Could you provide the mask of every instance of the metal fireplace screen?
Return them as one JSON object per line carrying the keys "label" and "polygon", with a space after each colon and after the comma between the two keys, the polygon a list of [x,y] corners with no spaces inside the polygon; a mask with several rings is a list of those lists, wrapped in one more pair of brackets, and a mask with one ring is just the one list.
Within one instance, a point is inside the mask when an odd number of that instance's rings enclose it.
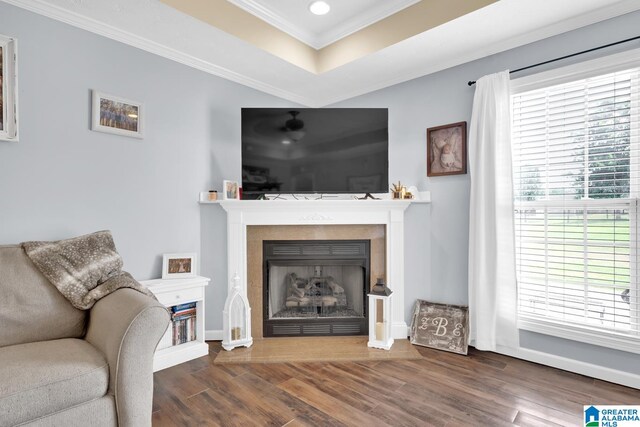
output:
{"label": "metal fireplace screen", "polygon": [[264,248],[264,321],[264,336],[337,335],[367,335],[366,308],[366,283],[369,283],[370,255],[370,240],[321,241],[264,241]]}

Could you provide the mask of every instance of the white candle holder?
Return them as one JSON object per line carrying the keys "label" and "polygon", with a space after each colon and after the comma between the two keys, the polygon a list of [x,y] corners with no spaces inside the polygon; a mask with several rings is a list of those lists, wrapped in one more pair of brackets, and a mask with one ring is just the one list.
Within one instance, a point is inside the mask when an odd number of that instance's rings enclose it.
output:
{"label": "white candle holder", "polygon": [[223,312],[223,337],[222,346],[225,350],[229,351],[237,347],[243,346],[248,348],[252,345],[253,341],[251,333],[251,309],[248,301],[241,289],[239,276],[236,274],[233,279],[233,286],[226,300]]}
{"label": "white candle holder", "polygon": [[377,283],[373,286],[371,291],[368,295],[369,325],[369,336],[368,347],[390,350],[394,342],[391,333],[392,306],[391,303],[392,292],[384,283],[383,279],[378,279]]}

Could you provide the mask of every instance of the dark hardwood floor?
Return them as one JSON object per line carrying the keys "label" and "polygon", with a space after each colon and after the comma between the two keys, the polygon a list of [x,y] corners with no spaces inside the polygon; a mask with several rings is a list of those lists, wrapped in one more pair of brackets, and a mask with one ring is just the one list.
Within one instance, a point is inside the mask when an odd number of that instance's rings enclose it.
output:
{"label": "dark hardwood floor", "polygon": [[582,413],[584,404],[640,404],[640,390],[633,389],[496,354],[471,349],[468,357],[419,347],[422,360],[321,363],[214,364],[213,359],[221,349],[220,342],[210,342],[210,355],[155,373],[153,426],[162,426],[392,426],[499,426],[508,425],[531,426],[584,426]]}

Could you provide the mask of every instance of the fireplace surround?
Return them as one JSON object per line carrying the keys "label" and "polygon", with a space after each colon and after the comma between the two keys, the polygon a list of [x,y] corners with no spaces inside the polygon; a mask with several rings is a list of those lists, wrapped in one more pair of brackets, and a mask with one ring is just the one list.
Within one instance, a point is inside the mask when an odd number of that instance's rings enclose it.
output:
{"label": "fireplace surround", "polygon": [[[247,228],[255,225],[266,228],[297,225],[318,227],[333,226],[342,226],[347,229],[368,225],[382,226],[385,230],[384,259],[384,270],[381,275],[394,293],[391,318],[392,323],[391,332],[395,339],[407,339],[407,324],[405,320],[404,283],[404,212],[411,203],[430,203],[427,193],[420,201],[400,200],[277,200],[253,201],[224,200],[219,203],[227,213],[227,270],[230,284],[234,275],[238,273],[243,292],[247,293],[249,286],[248,279]],[[262,330],[252,326],[252,337],[262,338]],[[253,316],[255,312],[263,310],[249,297]],[[372,266],[372,275],[378,277]],[[276,231],[274,240],[278,239]]]}

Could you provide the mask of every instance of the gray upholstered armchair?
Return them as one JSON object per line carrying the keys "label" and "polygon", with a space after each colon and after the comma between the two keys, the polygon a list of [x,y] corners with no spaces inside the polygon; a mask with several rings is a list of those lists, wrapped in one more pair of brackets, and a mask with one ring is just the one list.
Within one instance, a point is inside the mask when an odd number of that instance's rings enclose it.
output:
{"label": "gray upholstered armchair", "polygon": [[153,387],[152,361],[155,349],[169,322],[169,316],[165,308],[155,300],[131,289],[120,289],[98,301],[91,310],[85,311],[75,309],[35,267],[20,246],[0,246],[0,426],[24,425],[33,426],[151,426]]}

